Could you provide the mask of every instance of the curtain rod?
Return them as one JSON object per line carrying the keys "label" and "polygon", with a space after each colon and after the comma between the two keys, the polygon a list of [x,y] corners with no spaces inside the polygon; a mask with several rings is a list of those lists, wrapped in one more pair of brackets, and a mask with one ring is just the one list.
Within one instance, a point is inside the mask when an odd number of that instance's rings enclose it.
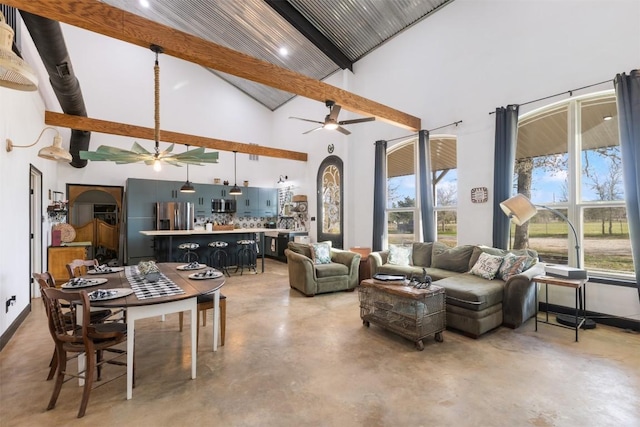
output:
{"label": "curtain rod", "polygon": [[[464,121],[460,120],[445,125],[434,128],[428,130],[426,131],[430,132],[444,128],[453,125],[457,126]],[[416,136],[419,134],[415,133],[403,136],[388,140],[385,141],[387,142],[392,142],[398,140]]]}
{"label": "curtain rod", "polygon": [[[592,87],[600,85],[606,83],[613,82],[613,79],[609,79],[604,81],[581,87],[563,92],[558,93],[544,97],[533,100],[523,103],[516,105],[521,106],[526,105],[543,100],[566,94],[569,94],[569,96],[573,96],[573,92]],[[495,114],[495,111],[491,111],[488,115]]]}

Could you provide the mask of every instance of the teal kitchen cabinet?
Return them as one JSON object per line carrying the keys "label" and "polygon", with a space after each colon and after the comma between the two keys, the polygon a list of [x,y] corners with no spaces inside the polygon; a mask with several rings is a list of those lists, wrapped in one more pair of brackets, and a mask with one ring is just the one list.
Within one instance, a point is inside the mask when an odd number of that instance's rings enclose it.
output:
{"label": "teal kitchen cabinet", "polygon": [[136,179],[131,178],[127,180],[125,199],[126,199],[126,217],[155,217],[155,205],[158,200],[156,192],[156,180]]}
{"label": "teal kitchen cabinet", "polygon": [[260,217],[273,217],[277,216],[278,204],[278,190],[275,188],[259,188],[259,199],[258,212]]}
{"label": "teal kitchen cabinet", "polygon": [[236,215],[240,217],[249,217],[258,216],[260,211],[259,206],[259,189],[255,187],[241,187],[242,193],[241,195],[236,196]]}

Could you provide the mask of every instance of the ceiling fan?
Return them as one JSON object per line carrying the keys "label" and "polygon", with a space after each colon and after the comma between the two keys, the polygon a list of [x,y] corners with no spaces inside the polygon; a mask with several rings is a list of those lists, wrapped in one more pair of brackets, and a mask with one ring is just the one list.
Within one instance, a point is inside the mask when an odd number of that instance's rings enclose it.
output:
{"label": "ceiling fan", "polygon": [[157,172],[161,169],[161,164],[165,163],[176,166],[182,166],[182,164],[202,165],[202,163],[218,163],[218,152],[208,152],[202,147],[177,154],[172,154],[174,144],[171,144],[166,150],[160,151],[159,146],[160,133],[159,116],[159,70],[158,57],[159,53],[163,53],[163,49],[159,46],[152,44],[150,48],[155,54],[154,76],[155,92],[154,98],[155,116],[154,138],[155,140],[155,152],[150,152],[135,141],[131,150],[125,150],[120,148],[102,145],[98,147],[95,152],[85,151],[79,151],[79,158],[94,161],[112,161],[118,164],[125,164],[130,163],[143,162],[148,165],[152,165]]}
{"label": "ceiling fan", "polygon": [[346,125],[374,121],[376,117],[366,117],[366,118],[338,121],[338,116],[341,109],[341,106],[335,103],[335,101],[330,100],[326,100],[325,104],[329,109],[329,114],[325,116],[324,122],[308,119],[296,117],[288,117],[291,119],[295,119],[320,124],[321,126],[315,128],[305,132],[302,134],[306,134],[321,129],[336,130],[348,136],[351,132],[341,126]]}

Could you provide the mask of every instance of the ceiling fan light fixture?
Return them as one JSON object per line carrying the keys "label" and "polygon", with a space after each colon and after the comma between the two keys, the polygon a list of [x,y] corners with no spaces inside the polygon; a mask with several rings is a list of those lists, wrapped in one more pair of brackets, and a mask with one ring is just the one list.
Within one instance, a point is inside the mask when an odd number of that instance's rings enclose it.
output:
{"label": "ceiling fan light fixture", "polygon": [[153,168],[155,172],[160,172],[162,169],[162,163],[160,159],[156,158],[153,162]]}
{"label": "ceiling fan light fixture", "polygon": [[334,130],[338,128],[338,125],[339,124],[330,122],[323,125],[324,129],[330,130]]}

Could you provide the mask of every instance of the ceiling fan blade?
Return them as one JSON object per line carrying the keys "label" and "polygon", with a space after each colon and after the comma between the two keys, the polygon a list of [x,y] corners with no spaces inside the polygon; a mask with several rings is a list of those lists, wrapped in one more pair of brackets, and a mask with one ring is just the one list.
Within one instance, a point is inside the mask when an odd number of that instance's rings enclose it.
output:
{"label": "ceiling fan blade", "polygon": [[344,134],[344,135],[348,135],[352,133],[351,132],[344,128],[340,126],[339,126],[334,130],[336,130]]}
{"label": "ceiling fan blade", "polygon": [[333,104],[333,105],[330,109],[329,119],[337,122],[337,120],[339,113],[341,109],[341,106],[337,104]]}
{"label": "ceiling fan blade", "polygon": [[368,117],[366,118],[354,119],[350,120],[346,120],[338,122],[339,125],[346,125],[360,123],[372,121],[375,121],[375,117]]}
{"label": "ceiling fan blade", "polygon": [[319,130],[323,128],[323,126],[319,126],[321,127],[317,127],[308,131],[304,132],[303,135],[306,134],[308,134],[315,131]]}
{"label": "ceiling fan blade", "polygon": [[[131,150],[133,152],[143,154],[151,154],[151,152],[147,150],[139,144],[136,142],[134,142],[134,143]],[[99,147],[98,151],[100,149]]]}
{"label": "ceiling fan blade", "polygon": [[324,122],[302,118],[296,117],[288,117],[291,119],[295,119],[304,121],[314,123],[320,124],[324,124]]}

